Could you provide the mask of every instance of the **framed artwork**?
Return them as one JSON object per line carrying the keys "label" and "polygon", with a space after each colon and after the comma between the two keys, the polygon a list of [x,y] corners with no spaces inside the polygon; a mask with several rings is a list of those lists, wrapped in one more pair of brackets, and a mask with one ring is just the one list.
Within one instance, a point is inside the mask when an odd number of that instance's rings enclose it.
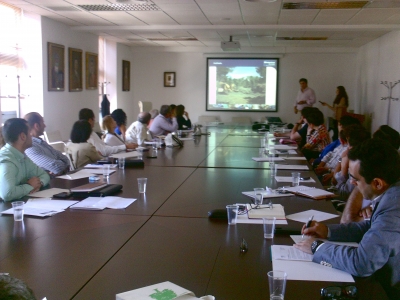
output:
{"label": "framed artwork", "polygon": [[122,63],[122,76],[123,80],[122,87],[122,91],[130,91],[130,61],[127,61],[123,60]]}
{"label": "framed artwork", "polygon": [[65,87],[65,80],[64,76],[65,72],[65,46],[48,42],[48,91],[64,91]]}
{"label": "framed artwork", "polygon": [[176,76],[175,72],[164,72],[164,87],[175,87],[176,83]]}
{"label": "framed artwork", "polygon": [[86,63],[85,67],[86,81],[86,89],[90,90],[94,90],[98,88],[98,54],[93,53],[89,52],[86,52]]}
{"label": "framed artwork", "polygon": [[82,71],[83,69],[82,50],[79,49],[69,48],[69,91],[82,91],[83,89],[83,84]]}

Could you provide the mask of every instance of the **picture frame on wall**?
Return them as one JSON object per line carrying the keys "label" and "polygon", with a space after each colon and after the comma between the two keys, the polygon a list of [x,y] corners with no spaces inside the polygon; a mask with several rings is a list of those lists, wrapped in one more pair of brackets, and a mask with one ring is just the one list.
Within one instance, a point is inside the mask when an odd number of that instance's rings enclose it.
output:
{"label": "picture frame on wall", "polygon": [[122,80],[123,78],[122,85],[122,91],[130,91],[130,61],[122,60]]}
{"label": "picture frame on wall", "polygon": [[81,49],[69,48],[69,90],[70,92],[77,91],[82,91],[83,89],[83,77],[82,79],[83,71],[83,64],[82,53],[83,53]]}
{"label": "picture frame on wall", "polygon": [[174,72],[164,72],[164,87],[175,87],[176,83],[176,73]]}
{"label": "picture frame on wall", "polygon": [[48,91],[64,91],[65,87],[65,46],[58,44],[48,42]]}
{"label": "picture frame on wall", "polygon": [[85,67],[86,75],[86,89],[89,90],[93,90],[98,89],[98,54],[89,52],[85,52],[86,63]]}

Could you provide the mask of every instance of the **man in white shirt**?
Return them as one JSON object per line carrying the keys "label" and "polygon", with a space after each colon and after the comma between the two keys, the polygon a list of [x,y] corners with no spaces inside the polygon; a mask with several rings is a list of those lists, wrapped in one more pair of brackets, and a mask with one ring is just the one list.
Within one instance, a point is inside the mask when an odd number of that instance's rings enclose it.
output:
{"label": "man in white shirt", "polygon": [[[116,146],[112,146],[106,145],[94,131],[93,130],[87,142],[93,145],[96,149],[101,155],[106,157],[112,154],[119,153],[117,152],[125,151],[128,149],[134,149],[138,146],[135,144],[129,144]],[[84,108],[80,110],[79,115],[79,119],[81,120],[85,120],[89,122],[93,129],[95,122],[95,116],[92,110],[87,108]]]}
{"label": "man in white shirt", "polygon": [[143,141],[147,141],[151,140],[151,136],[148,132],[148,127],[147,127],[150,121],[151,117],[150,113],[146,112],[141,112],[138,116],[138,120],[132,123],[128,128],[126,132],[125,137],[126,142],[133,143],[138,143],[136,144],[141,145],[145,142]]}
{"label": "man in white shirt", "polygon": [[300,88],[294,105],[294,109],[295,115],[305,107],[312,107],[315,102],[316,102],[316,98],[314,90],[308,87],[308,83],[307,79],[303,78],[299,79]]}

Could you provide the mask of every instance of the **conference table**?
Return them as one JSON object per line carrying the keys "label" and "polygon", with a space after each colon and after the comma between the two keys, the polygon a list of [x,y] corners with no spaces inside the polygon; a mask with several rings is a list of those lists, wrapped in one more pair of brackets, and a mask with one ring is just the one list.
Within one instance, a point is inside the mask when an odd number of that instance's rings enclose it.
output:
{"label": "conference table", "polygon": [[[117,196],[138,199],[124,210],[106,209],[101,211],[67,210],[51,217],[43,218],[25,217],[23,222],[14,222],[13,217],[8,215],[0,215],[0,271],[24,280],[34,291],[38,299],[115,299],[116,294],[166,281],[172,282],[194,292],[196,296],[213,295],[218,299],[269,299],[267,271],[272,270],[271,245],[290,245],[294,242],[284,230],[278,232],[273,239],[264,239],[262,225],[256,224],[244,224],[228,225],[226,220],[209,219],[207,213],[214,209],[224,209],[226,205],[236,203],[249,203],[250,199],[241,193],[257,187],[269,187],[274,189],[289,183],[279,183],[273,178],[268,162],[257,162],[251,159],[258,156],[261,136],[245,127],[219,127],[206,129],[209,134],[185,141],[182,148],[161,148],[156,159],[144,157],[144,168],[131,168],[119,169],[111,175],[108,182],[123,184],[123,189]],[[316,281],[288,280],[285,299],[320,299],[320,289],[332,285],[348,285],[344,283]],[[274,198],[274,203],[282,204],[287,214],[313,209],[338,215],[329,200],[316,201],[302,196]],[[360,299],[386,299],[372,278],[355,278],[361,294]],[[74,180],[52,179],[50,187],[72,188],[87,183],[88,178]],[[148,178],[146,194],[139,194],[136,179],[140,177]],[[289,220],[286,228],[299,233],[303,223]],[[301,171],[302,176],[311,176],[317,183],[307,185],[321,187],[315,174],[310,171]],[[247,253],[241,253],[239,249],[242,238],[247,241],[249,249]],[[278,170],[278,176],[290,176],[290,170]],[[12,204],[0,202],[0,211],[10,208]],[[306,161],[291,161],[290,164],[306,164]],[[339,216],[326,222],[339,223]]]}

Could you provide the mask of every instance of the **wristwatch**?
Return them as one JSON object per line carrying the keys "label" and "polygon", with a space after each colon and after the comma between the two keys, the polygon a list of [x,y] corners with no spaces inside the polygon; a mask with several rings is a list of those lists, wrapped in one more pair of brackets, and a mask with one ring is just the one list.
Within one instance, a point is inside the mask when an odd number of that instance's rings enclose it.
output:
{"label": "wristwatch", "polygon": [[311,244],[311,248],[312,254],[315,254],[316,251],[319,246],[324,243],[324,242],[320,240],[316,240]]}

